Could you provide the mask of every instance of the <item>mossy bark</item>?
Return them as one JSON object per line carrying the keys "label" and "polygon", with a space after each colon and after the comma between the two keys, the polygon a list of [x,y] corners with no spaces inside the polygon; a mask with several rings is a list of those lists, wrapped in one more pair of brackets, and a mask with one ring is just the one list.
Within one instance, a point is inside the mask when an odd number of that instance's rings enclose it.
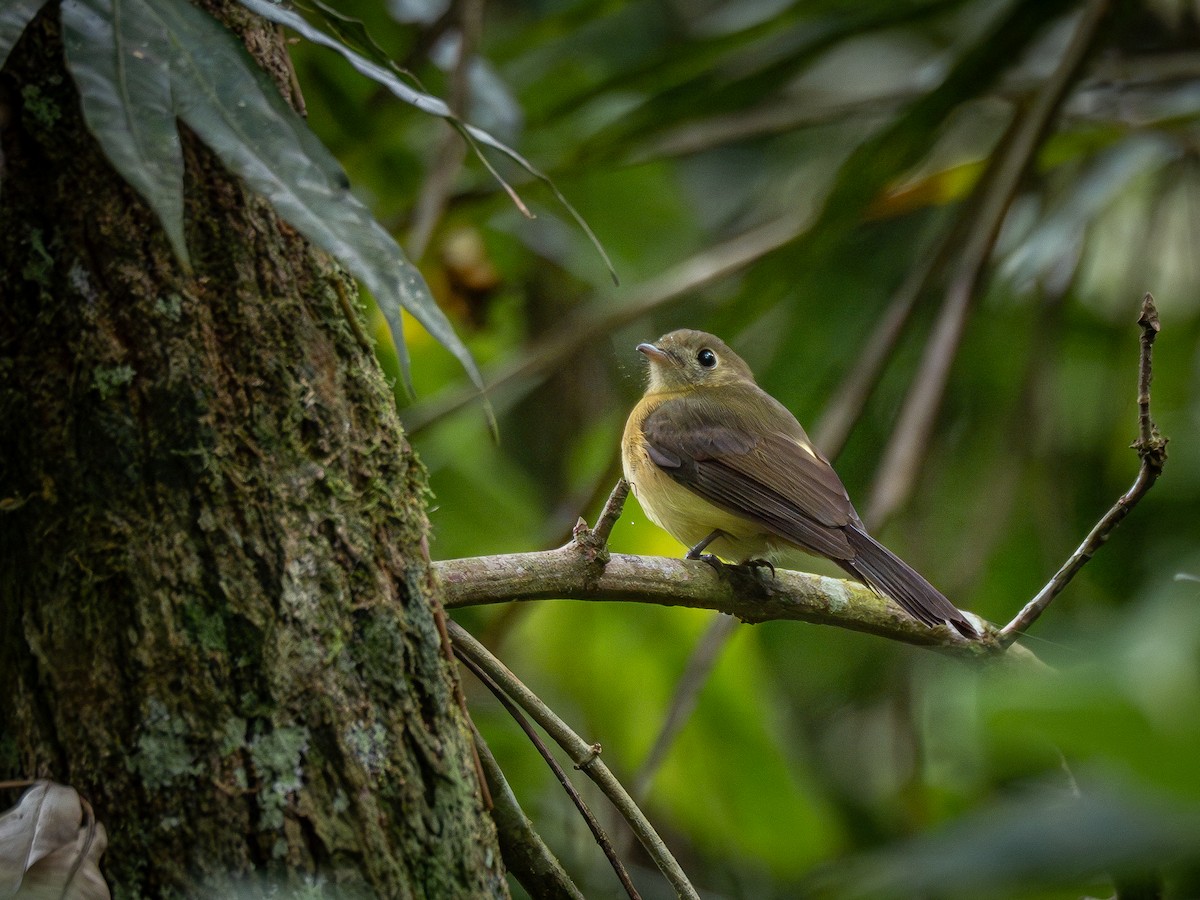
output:
{"label": "mossy bark", "polygon": [[[0,777],[49,777],[72,785],[92,801],[111,838],[105,869],[117,897],[224,896],[230,882],[249,877],[336,886],[339,893],[392,897],[506,896],[493,829],[481,804],[465,726],[435,619],[436,598],[426,548],[425,479],[399,428],[389,387],[344,320],[335,289],[346,277],[225,172],[199,142],[186,135],[188,237],[196,274],[183,276],[153,216],[109,166],[83,127],[74,86],[64,70],[55,9],[31,25],[0,77],[4,166],[0,206],[0,695]],[[278,78],[286,64],[276,31],[231,8],[248,46]]]}

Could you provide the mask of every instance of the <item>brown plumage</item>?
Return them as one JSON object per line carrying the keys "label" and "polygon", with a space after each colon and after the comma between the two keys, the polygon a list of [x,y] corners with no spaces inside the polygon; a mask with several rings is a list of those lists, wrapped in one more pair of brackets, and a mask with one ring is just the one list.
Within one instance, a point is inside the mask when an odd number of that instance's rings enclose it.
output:
{"label": "brown plumage", "polygon": [[706,547],[727,560],[769,558],[791,547],[829,559],[930,626],[946,622],[968,638],[979,634],[967,618],[923,577],[868,534],[839,477],[789,410],[756,385],[748,366],[718,338],[700,331],[680,330],[637,348],[649,358],[649,386],[627,421],[622,447],[624,473],[645,511],[654,522],[691,548],[687,556],[697,558]]}

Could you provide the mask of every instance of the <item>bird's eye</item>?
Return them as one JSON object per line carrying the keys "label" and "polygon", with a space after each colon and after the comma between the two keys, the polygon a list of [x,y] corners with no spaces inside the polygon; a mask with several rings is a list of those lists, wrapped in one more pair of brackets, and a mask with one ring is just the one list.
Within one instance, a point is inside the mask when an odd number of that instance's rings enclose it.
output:
{"label": "bird's eye", "polygon": [[705,348],[699,351],[696,358],[700,365],[705,368],[711,368],[715,366],[717,362],[717,356],[711,349]]}

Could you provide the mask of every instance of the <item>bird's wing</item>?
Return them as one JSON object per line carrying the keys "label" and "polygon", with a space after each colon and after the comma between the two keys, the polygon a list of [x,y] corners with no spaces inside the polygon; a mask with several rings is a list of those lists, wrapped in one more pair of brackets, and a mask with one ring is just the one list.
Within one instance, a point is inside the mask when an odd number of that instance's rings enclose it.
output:
{"label": "bird's wing", "polygon": [[831,466],[811,444],[793,416],[764,393],[759,401],[777,406],[771,418],[778,428],[765,428],[737,404],[717,403],[686,397],[665,400],[649,414],[642,425],[651,461],[675,480],[716,505],[757,522],[767,530],[800,547],[836,560],[851,559],[855,554],[842,528],[860,522],[841,482]]}
{"label": "bird's wing", "polygon": [[649,458],[673,479],[718,506],[761,524],[764,529],[803,549],[830,558],[866,584],[896,601],[918,620],[930,626],[946,621],[966,637],[977,637],[978,631],[936,588],[867,533],[835,471],[809,441],[802,428],[786,409],[764,393],[759,399],[776,407],[768,419],[779,427],[765,428],[737,404],[715,403],[684,397],[664,401],[648,415],[643,424]]}
{"label": "bird's wing", "polygon": [[890,597],[927,626],[947,622],[967,638],[979,636],[973,624],[923,576],[868,534],[832,466],[813,446],[793,415],[766,393],[761,395],[775,405],[769,428],[754,420],[735,403],[680,397],[660,403],[642,424],[650,460],[672,478],[712,503],[762,525],[763,529],[805,550],[832,559],[855,577]]}

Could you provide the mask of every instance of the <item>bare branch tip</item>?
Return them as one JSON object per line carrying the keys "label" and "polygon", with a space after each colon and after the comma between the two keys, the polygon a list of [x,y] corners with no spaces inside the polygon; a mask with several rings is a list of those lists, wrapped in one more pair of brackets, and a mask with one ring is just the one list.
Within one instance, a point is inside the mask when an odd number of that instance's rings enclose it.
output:
{"label": "bare branch tip", "polygon": [[1153,297],[1148,291],[1143,297],[1138,323],[1142,330],[1138,372],[1138,416],[1139,436],[1131,445],[1140,459],[1139,473],[1134,483],[1096,524],[1085,540],[1068,559],[1051,580],[1000,632],[1000,640],[1007,645],[1028,629],[1046,609],[1109,536],[1116,527],[1149,490],[1161,474],[1166,463],[1168,439],[1160,434],[1151,416],[1152,349],[1154,341],[1161,327]]}
{"label": "bare branch tip", "polygon": [[579,517],[572,531],[572,540],[567,544],[565,549],[572,549],[579,554],[589,563],[599,562],[602,566],[608,563],[609,553],[607,546],[607,534],[590,527],[584,518]]}
{"label": "bare branch tip", "polygon": [[612,529],[619,518],[629,493],[629,486],[624,478],[620,478],[614,487],[597,520],[593,533],[600,542],[606,545]]}
{"label": "bare branch tip", "polygon": [[1143,329],[1149,339],[1153,340],[1154,335],[1161,330],[1161,326],[1157,309],[1152,294],[1148,292],[1143,297],[1138,323]]}

